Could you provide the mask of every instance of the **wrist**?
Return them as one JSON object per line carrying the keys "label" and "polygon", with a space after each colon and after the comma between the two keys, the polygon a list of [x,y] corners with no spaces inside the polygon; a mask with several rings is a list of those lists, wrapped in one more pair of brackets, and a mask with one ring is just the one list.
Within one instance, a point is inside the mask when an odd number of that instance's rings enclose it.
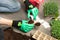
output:
{"label": "wrist", "polygon": [[15,21],[17,20],[13,20],[12,26],[16,28],[17,28],[21,27],[22,21],[21,20]]}
{"label": "wrist", "polygon": [[4,18],[0,18],[0,24],[7,25],[11,26],[12,24],[12,22],[13,20],[6,19]]}

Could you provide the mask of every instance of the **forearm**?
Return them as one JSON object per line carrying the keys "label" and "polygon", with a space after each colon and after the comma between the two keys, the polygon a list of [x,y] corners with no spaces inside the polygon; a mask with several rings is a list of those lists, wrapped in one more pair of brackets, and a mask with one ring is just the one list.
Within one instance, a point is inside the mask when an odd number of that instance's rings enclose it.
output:
{"label": "forearm", "polygon": [[13,26],[14,27],[19,27],[17,26],[21,25],[22,21],[20,20],[13,20],[2,18],[0,18],[0,24],[5,25],[7,25],[11,27]]}
{"label": "forearm", "polygon": [[5,25],[12,26],[12,24],[13,20],[6,19],[4,18],[0,18],[0,24]]}

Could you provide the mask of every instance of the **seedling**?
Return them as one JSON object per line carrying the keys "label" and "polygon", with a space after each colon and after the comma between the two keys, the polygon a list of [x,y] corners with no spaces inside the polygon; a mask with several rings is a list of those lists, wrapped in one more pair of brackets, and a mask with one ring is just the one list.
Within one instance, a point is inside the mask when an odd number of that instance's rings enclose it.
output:
{"label": "seedling", "polygon": [[45,3],[43,11],[44,11],[44,16],[46,17],[47,16],[51,16],[55,18],[57,18],[59,15],[58,9],[58,5],[56,3],[52,2],[47,2],[49,3]]}
{"label": "seedling", "polygon": [[52,20],[51,23],[51,32],[52,36],[60,40],[60,20]]}

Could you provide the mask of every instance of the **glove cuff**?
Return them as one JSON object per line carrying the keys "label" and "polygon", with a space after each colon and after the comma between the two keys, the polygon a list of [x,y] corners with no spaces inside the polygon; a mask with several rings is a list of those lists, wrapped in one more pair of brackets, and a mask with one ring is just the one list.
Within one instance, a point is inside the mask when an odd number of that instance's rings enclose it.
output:
{"label": "glove cuff", "polygon": [[16,28],[19,28],[21,26],[22,22],[21,20],[15,21],[17,20],[13,20],[12,26]]}

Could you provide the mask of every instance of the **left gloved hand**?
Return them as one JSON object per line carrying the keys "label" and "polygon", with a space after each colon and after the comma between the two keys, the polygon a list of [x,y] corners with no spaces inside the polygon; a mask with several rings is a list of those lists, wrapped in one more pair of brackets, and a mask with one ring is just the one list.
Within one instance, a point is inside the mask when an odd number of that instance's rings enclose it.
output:
{"label": "left gloved hand", "polygon": [[28,21],[26,20],[22,20],[22,24],[20,28],[19,29],[24,32],[29,32],[30,31],[34,28],[34,24],[28,24]]}
{"label": "left gloved hand", "polygon": [[30,18],[30,14],[32,14],[34,18],[35,21],[37,14],[38,16],[38,8],[33,5],[28,1],[30,0],[25,0],[25,3],[24,1],[26,8],[27,13],[28,11],[28,18]]}
{"label": "left gloved hand", "polygon": [[30,18],[30,17],[31,12],[34,18],[35,21],[36,19],[37,14],[38,16],[38,11],[37,7],[35,7],[26,11],[28,11],[28,18]]}

